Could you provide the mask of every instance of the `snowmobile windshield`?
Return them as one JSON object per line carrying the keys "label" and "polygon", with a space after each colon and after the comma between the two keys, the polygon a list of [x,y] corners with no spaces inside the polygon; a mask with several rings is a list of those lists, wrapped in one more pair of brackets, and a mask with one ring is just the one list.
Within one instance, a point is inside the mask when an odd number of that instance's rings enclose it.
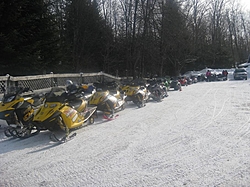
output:
{"label": "snowmobile windshield", "polygon": [[16,95],[14,94],[8,94],[4,95],[4,97],[2,98],[2,102],[5,103],[11,102],[15,99]]}
{"label": "snowmobile windshield", "polygon": [[20,87],[10,87],[8,88],[7,88],[6,92],[3,97],[2,100],[3,104],[4,103],[12,102],[17,96],[21,97],[18,95],[22,93],[24,89]]}
{"label": "snowmobile windshield", "polygon": [[105,91],[107,91],[108,90],[107,85],[108,84],[102,83],[96,83],[92,84],[96,87],[96,91],[100,92]]}
{"label": "snowmobile windshield", "polygon": [[47,94],[46,98],[46,102],[65,102],[66,96],[66,92],[64,88],[52,88],[50,92]]}
{"label": "snowmobile windshield", "polygon": [[23,89],[19,87],[9,87],[8,89],[7,87],[6,94],[7,95],[14,95],[18,93]]}

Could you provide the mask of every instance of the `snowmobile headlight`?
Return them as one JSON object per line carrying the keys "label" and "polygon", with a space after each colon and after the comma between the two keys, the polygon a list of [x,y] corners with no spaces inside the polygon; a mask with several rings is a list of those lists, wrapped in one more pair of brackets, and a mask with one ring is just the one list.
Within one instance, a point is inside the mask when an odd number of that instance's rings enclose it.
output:
{"label": "snowmobile headlight", "polygon": [[52,104],[51,103],[50,108],[53,108],[57,106],[57,104]]}

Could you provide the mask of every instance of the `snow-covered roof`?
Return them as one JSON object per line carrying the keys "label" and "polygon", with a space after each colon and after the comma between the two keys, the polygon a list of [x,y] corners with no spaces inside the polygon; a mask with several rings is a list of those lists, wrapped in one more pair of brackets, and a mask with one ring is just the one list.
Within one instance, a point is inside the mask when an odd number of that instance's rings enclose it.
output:
{"label": "snow-covered roof", "polygon": [[239,63],[238,67],[248,67],[250,64],[250,63],[246,63],[248,62],[240,64]]}

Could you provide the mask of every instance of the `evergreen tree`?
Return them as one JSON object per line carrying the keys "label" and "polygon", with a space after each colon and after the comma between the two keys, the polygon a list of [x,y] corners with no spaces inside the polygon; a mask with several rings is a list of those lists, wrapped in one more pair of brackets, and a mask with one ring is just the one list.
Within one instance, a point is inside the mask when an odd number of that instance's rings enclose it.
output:
{"label": "evergreen tree", "polygon": [[65,43],[67,46],[65,54],[69,55],[68,58],[69,65],[71,65],[71,71],[77,71],[75,72],[84,71],[98,71],[102,70],[102,64],[104,60],[104,56],[106,49],[107,44],[112,37],[111,31],[106,25],[103,19],[100,15],[96,1],[80,0],[75,0],[71,1],[68,1],[68,6],[66,12],[66,26]]}
{"label": "evergreen tree", "polygon": [[1,0],[0,7],[0,34],[1,38],[0,40],[1,44],[0,53],[1,74],[5,74],[8,73],[14,75],[32,74],[41,73],[57,61],[56,57],[57,51],[57,31],[51,15],[46,4],[41,0]]}
{"label": "evergreen tree", "polygon": [[180,12],[180,7],[176,1],[172,0],[166,0],[163,5],[162,17],[161,38],[161,54],[165,60],[165,64],[168,68],[167,74],[172,75],[179,75],[179,74],[181,70],[185,65],[186,61],[189,57],[190,53],[189,39],[189,34],[186,25],[185,20],[181,11]]}

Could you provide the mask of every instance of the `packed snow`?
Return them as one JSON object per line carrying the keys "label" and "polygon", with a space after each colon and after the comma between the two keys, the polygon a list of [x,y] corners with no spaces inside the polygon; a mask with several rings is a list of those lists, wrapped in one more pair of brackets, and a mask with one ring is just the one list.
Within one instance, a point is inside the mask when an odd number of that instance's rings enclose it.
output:
{"label": "packed snow", "polygon": [[206,186],[225,187],[241,187],[250,185],[250,80],[233,80],[230,72],[228,81],[203,82],[183,87],[181,91],[169,91],[169,96],[161,102],[149,101],[144,108],[138,108],[132,103],[128,103],[126,109],[120,112],[118,118],[112,121],[105,121],[100,114],[93,124],[74,131],[78,134],[75,138],[63,144],[52,143],[49,138],[50,132],[46,131],[42,132],[36,136],[24,140],[7,138],[3,133],[4,122],[0,130],[0,187],[39,187],[43,186],[50,187],[80,187],[84,186],[91,187],[105,187],[109,186],[120,187],[156,187],[177,186],[202,187]]}

